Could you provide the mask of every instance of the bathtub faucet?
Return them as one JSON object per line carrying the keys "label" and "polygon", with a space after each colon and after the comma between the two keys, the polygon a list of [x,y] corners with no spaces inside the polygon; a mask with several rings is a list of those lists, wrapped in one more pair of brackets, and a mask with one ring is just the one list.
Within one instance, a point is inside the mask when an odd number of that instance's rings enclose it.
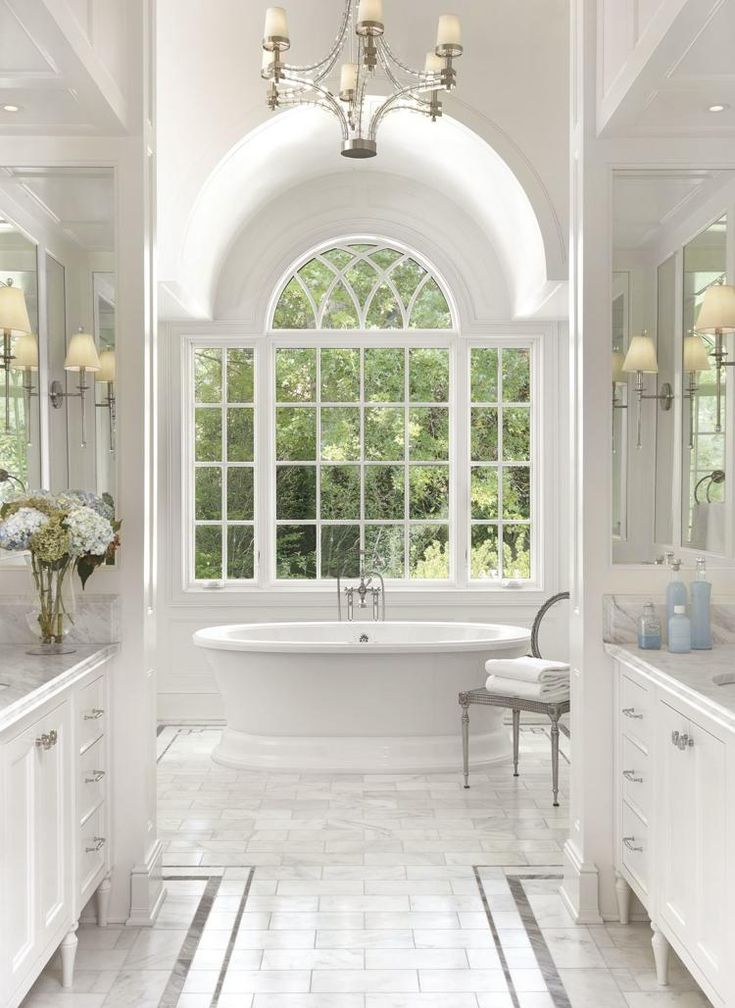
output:
{"label": "bathtub faucet", "polygon": [[360,551],[359,584],[342,587],[342,577],[337,575],[338,611],[339,622],[343,620],[342,603],[343,594],[346,601],[346,618],[349,623],[354,620],[355,598],[360,609],[367,609],[369,600],[371,608],[373,621],[385,621],[385,588],[383,576],[378,570],[366,569],[364,551]]}

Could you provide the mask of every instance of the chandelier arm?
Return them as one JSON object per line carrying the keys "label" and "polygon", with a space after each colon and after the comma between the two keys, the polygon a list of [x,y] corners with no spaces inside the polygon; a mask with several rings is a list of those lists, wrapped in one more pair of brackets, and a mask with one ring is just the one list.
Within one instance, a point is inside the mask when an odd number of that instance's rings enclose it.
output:
{"label": "chandelier arm", "polygon": [[[315,81],[309,81],[305,88],[315,91],[321,97],[322,101],[316,102],[311,102],[311,104],[317,104],[324,108],[325,107],[333,111],[340,123],[344,141],[347,141],[349,137],[349,127],[348,122],[344,113],[338,102],[328,90]],[[305,100],[304,104],[310,103]]]}
{"label": "chandelier arm", "polygon": [[371,119],[369,133],[369,138],[374,141],[376,138],[377,131],[384,116],[395,107],[395,103],[407,96],[412,96],[416,86],[412,84],[403,87],[387,98],[385,102],[376,110]]}
{"label": "chandelier arm", "polygon": [[385,54],[391,62],[408,75],[420,80],[427,75],[423,72],[415,69],[402,62],[394,53],[383,35],[378,40],[378,48],[384,50]]}
{"label": "chandelier arm", "polygon": [[394,72],[386,52],[386,45],[382,37],[378,39],[377,49],[381,65],[390,81],[396,89],[402,88],[403,84]]}
{"label": "chandelier arm", "polygon": [[344,45],[345,39],[350,22],[353,0],[346,0],[339,29],[335,40],[328,54],[316,63],[301,66],[285,64],[284,69],[298,73],[307,73],[318,72],[317,80],[321,81],[331,70],[334,66]]}

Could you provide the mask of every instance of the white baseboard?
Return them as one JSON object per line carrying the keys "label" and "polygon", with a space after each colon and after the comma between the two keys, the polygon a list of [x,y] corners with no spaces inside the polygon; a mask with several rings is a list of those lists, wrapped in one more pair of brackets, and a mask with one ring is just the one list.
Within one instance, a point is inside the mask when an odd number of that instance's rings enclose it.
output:
{"label": "white baseboard", "polygon": [[584,863],[574,843],[569,838],[565,843],[563,851],[564,863],[564,877],[560,890],[561,899],[567,911],[578,925],[604,924],[599,907],[599,874],[596,865]]}
{"label": "white baseboard", "polygon": [[163,845],[158,838],[152,846],[144,864],[132,866],[131,875],[131,891],[130,914],[126,922],[127,926],[148,927],[153,925],[166,895],[166,890],[163,884],[162,873]]}

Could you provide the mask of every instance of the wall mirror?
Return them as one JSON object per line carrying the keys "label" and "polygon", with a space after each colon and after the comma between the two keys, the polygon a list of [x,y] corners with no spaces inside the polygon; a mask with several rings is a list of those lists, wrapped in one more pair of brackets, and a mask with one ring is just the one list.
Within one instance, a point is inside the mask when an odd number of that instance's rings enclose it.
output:
{"label": "wall mirror", "polygon": [[[0,167],[0,280],[22,291],[29,322],[27,326],[15,319],[10,337],[12,359],[9,370],[9,430],[5,431],[5,371],[0,368],[0,468],[13,472],[29,489],[89,489],[115,496],[116,440],[114,172],[111,168]],[[3,300],[0,286],[0,324]],[[10,484],[0,484],[0,495]]]}
{"label": "wall mirror", "polygon": [[19,477],[27,485],[41,485],[41,467],[39,398],[37,394],[39,309],[38,302],[38,251],[36,243],[9,219],[4,217],[0,208],[0,333],[1,368],[0,373],[0,466]]}
{"label": "wall mirror", "polygon": [[661,564],[667,552],[705,554],[725,562],[735,561],[732,511],[727,490],[735,405],[727,390],[735,345],[720,303],[735,273],[735,171],[630,169],[613,173],[613,269],[610,282],[611,370],[611,548],[613,563]]}

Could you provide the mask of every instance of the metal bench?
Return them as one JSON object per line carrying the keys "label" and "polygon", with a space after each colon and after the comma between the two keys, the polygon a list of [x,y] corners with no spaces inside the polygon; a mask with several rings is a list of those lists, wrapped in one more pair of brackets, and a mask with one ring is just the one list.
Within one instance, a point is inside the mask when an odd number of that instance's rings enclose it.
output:
{"label": "metal bench", "polygon": [[[547,703],[518,697],[501,695],[491,693],[484,687],[461,692],[458,696],[459,704],[462,710],[461,718],[464,788],[469,790],[469,706],[475,704],[505,708],[512,710],[514,776],[518,777],[520,725],[520,715],[522,711],[545,714],[550,718],[551,724],[552,786],[554,800],[553,806],[558,808],[559,746],[559,718],[570,711],[570,703],[568,699],[561,702]],[[533,623],[531,639],[531,652],[534,657],[541,658],[538,642],[540,629],[542,620],[551,607],[562,600],[570,599],[569,592],[561,592],[548,599],[538,612]]]}

